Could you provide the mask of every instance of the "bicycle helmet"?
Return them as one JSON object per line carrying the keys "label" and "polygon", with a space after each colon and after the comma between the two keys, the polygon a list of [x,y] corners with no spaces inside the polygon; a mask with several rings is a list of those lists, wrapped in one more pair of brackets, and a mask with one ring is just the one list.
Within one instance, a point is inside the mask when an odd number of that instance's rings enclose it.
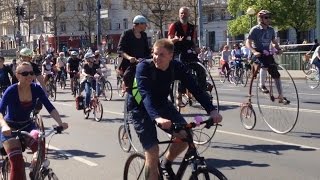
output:
{"label": "bicycle helmet", "polygon": [[267,15],[270,15],[272,13],[270,11],[266,10],[262,10],[258,12],[257,16],[260,17]]}
{"label": "bicycle helmet", "polygon": [[94,57],[94,54],[90,52],[89,52],[85,54],[84,57],[86,59]]}
{"label": "bicycle helmet", "polygon": [[65,56],[65,53],[64,52],[60,52],[59,55],[60,56]]}
{"label": "bicycle helmet", "polygon": [[94,53],[95,55],[99,55],[100,53],[99,49],[98,51],[97,49]]}
{"label": "bicycle helmet", "polygon": [[135,24],[147,24],[148,22],[148,21],[145,17],[141,15],[138,15],[134,17],[133,22]]}
{"label": "bicycle helmet", "polygon": [[19,56],[32,57],[33,53],[32,50],[31,50],[28,48],[24,48],[22,49],[21,49],[19,53],[21,55]]}
{"label": "bicycle helmet", "polygon": [[53,57],[51,56],[53,55],[49,54],[44,58],[47,59],[51,59]]}
{"label": "bicycle helmet", "polygon": [[77,56],[79,54],[75,51],[71,51],[71,56]]}

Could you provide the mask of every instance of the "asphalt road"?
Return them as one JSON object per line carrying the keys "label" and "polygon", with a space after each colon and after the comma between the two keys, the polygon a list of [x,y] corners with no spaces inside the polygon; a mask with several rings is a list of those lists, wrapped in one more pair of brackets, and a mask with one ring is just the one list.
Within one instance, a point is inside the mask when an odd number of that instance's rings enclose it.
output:
{"label": "asphalt road", "polygon": [[[216,82],[220,101],[221,113],[224,119],[212,141],[207,147],[201,147],[201,150],[207,148],[203,155],[207,159],[209,164],[219,168],[229,179],[244,180],[255,180],[259,179],[270,180],[286,179],[290,180],[297,179],[320,180],[320,174],[319,170],[320,164],[320,125],[319,121],[320,113],[319,109],[320,97],[319,89],[312,90],[307,88],[304,80],[296,80],[300,101],[300,112],[298,121],[295,127],[290,133],[283,135],[273,133],[263,121],[256,106],[253,107],[258,116],[256,127],[252,130],[244,130],[239,118],[240,104],[246,102],[248,89],[225,83]],[[93,121],[92,116],[85,120],[82,111],[75,110],[75,101],[69,90],[58,90],[57,100],[54,104],[62,116],[64,121],[68,122],[70,127],[64,134],[54,136],[50,142],[50,148],[48,156],[51,162],[51,166],[61,180],[110,180],[118,180],[122,179],[124,163],[129,154],[122,151],[119,146],[117,138],[118,129],[122,122],[122,111],[124,100],[114,92],[112,101],[103,101],[104,109],[103,120],[99,122]],[[45,125],[50,126],[54,121],[48,117],[47,112],[43,110]],[[116,87],[114,70],[110,80],[114,88]],[[182,161],[180,156],[176,162]],[[253,103],[257,102],[254,96]],[[178,163],[174,165],[175,169]]]}

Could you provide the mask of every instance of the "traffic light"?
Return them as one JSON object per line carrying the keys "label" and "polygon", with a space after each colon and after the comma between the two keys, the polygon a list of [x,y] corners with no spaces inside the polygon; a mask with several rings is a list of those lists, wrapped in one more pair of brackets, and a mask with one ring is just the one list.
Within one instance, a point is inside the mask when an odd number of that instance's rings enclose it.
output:
{"label": "traffic light", "polygon": [[20,14],[20,6],[17,6],[16,9],[16,16],[19,16]]}
{"label": "traffic light", "polygon": [[20,15],[23,17],[27,16],[26,15],[26,11],[24,7],[20,7]]}

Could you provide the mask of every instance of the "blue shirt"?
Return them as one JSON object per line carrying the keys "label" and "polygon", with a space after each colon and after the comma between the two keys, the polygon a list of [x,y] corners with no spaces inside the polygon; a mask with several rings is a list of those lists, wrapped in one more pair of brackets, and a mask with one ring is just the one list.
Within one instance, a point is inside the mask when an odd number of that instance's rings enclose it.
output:
{"label": "blue shirt", "polygon": [[260,25],[256,25],[250,30],[249,34],[248,39],[253,40],[253,45],[252,45],[255,50],[259,52],[263,52],[265,50],[269,51],[271,42],[275,37],[275,32],[273,27],[269,26],[265,29]]}
{"label": "blue shirt", "polygon": [[31,83],[32,102],[20,102],[18,91],[18,85],[16,84],[9,86],[5,92],[1,100],[0,105],[0,113],[5,116],[4,117],[5,121],[6,121],[15,126],[16,123],[19,128],[18,124],[21,123],[28,121],[30,119],[30,115],[36,104],[36,101],[39,97],[39,99],[45,107],[50,114],[54,108],[55,109],[51,102],[48,99],[40,85],[33,83]]}
{"label": "blue shirt", "polygon": [[[135,76],[137,81],[138,89],[142,97],[142,102],[144,102],[140,106],[135,103],[137,108],[140,110],[146,110],[152,120],[154,120],[159,117],[162,117],[160,112],[164,109],[168,107],[168,103],[172,103],[168,101],[168,97],[171,91],[170,87],[173,80],[180,80],[193,95],[196,99],[205,109],[208,113],[215,109],[213,105],[207,92],[199,87],[193,78],[191,74],[187,73],[188,69],[180,62],[175,60],[171,60],[170,64],[168,69],[164,71],[157,69],[154,65],[149,62],[145,61],[140,62],[137,66]],[[132,95],[129,99],[129,103],[135,101],[134,97]]]}

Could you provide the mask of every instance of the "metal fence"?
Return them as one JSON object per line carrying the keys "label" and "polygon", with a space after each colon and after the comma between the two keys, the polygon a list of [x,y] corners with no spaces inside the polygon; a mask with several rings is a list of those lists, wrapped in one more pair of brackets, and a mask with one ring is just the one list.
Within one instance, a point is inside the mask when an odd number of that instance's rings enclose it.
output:
{"label": "metal fence", "polygon": [[304,55],[309,51],[301,51],[297,52],[284,52],[280,55],[276,55],[275,58],[276,62],[280,64],[284,64],[286,69],[289,70],[302,70],[304,59]]}

